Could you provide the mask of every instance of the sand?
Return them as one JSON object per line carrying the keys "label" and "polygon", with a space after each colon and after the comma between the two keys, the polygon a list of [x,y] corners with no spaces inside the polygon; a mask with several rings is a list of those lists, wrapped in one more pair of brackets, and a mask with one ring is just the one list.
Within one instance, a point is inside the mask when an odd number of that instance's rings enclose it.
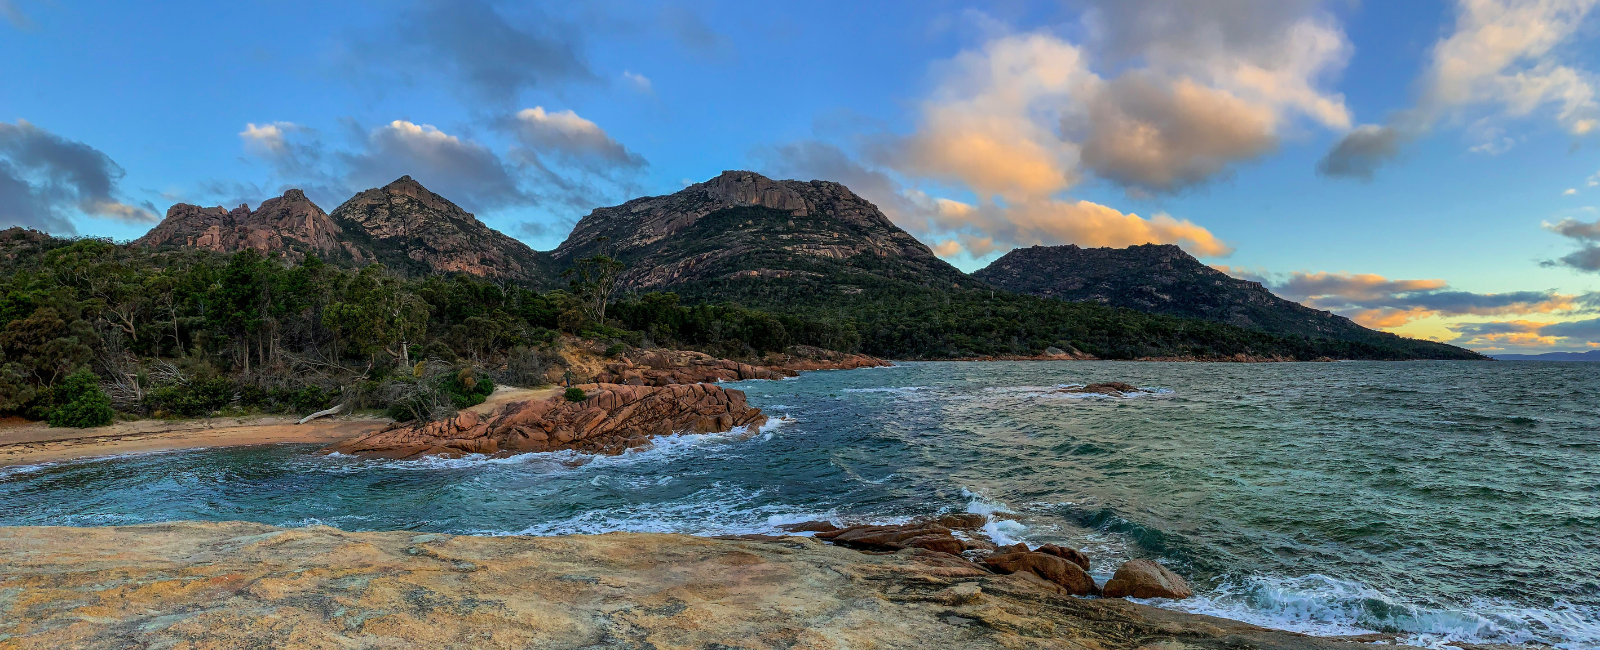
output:
{"label": "sand", "polygon": [[[0,420],[0,467],[58,462],[88,458],[202,448],[294,443],[309,444],[331,444],[375,431],[392,422],[385,417],[356,415],[327,417],[297,426],[298,417],[280,416],[219,417],[188,420],[139,420],[86,429],[54,428],[43,422],[31,422],[15,418]],[[501,386],[484,403],[468,409],[483,415],[508,402],[547,398],[558,393],[558,388],[527,389]]]}

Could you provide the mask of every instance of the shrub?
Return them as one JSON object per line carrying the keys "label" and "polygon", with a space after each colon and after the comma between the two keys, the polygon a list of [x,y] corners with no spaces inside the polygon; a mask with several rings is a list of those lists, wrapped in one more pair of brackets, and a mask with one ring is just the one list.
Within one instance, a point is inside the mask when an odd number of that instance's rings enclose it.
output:
{"label": "shrub", "polygon": [[610,346],[605,350],[604,355],[610,358],[614,358],[625,352],[627,348],[626,344],[622,343],[617,343]]}
{"label": "shrub", "polygon": [[580,402],[586,399],[586,394],[581,388],[575,387],[568,387],[564,393],[565,399],[572,402]]}
{"label": "shrub", "polygon": [[109,398],[99,386],[98,377],[85,368],[67,377],[52,393],[58,405],[47,414],[50,425],[54,427],[73,427],[82,428],[103,426],[111,423],[113,416]]}

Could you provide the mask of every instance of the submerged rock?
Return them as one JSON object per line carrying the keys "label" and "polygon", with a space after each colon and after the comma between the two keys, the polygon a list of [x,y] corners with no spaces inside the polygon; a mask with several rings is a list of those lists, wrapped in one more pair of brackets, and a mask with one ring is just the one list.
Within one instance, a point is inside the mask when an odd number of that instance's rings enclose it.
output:
{"label": "submerged rock", "polygon": [[1099,394],[1119,397],[1129,393],[1140,392],[1138,387],[1122,382],[1105,382],[1103,383],[1092,383],[1085,386],[1060,389],[1054,392],[1065,393],[1088,394]]}
{"label": "submerged rock", "polygon": [[768,420],[758,409],[748,406],[743,391],[706,384],[682,384],[660,387],[607,384],[578,385],[587,396],[582,402],[571,402],[560,396],[507,404],[484,416],[466,410],[449,420],[427,423],[401,424],[324,449],[329,452],[398,459],[437,455],[451,457],[472,453],[491,454],[572,450],[615,455],[631,448],[648,445],[652,437],[676,434],[725,432],[740,427],[758,428]]}
{"label": "submerged rock", "polygon": [[1192,596],[1193,592],[1182,578],[1159,564],[1147,559],[1137,559],[1124,563],[1104,586],[1103,595],[1109,597],[1158,598],[1183,599]]}

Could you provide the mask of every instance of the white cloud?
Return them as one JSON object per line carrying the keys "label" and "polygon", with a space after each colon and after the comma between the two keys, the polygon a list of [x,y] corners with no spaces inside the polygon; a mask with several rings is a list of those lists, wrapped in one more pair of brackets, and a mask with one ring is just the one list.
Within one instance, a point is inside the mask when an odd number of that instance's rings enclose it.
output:
{"label": "white cloud", "polygon": [[[1422,91],[1414,107],[1396,114],[1385,125],[1364,125],[1351,132],[1319,165],[1319,171],[1328,175],[1370,178],[1377,167],[1396,157],[1400,144],[1416,138],[1443,120],[1465,118],[1470,111],[1486,112],[1491,120],[1521,118],[1548,108],[1554,121],[1574,136],[1588,135],[1600,125],[1600,104],[1596,100],[1594,75],[1561,62],[1559,46],[1573,38],[1585,16],[1600,0],[1457,0],[1457,19],[1452,33],[1434,44],[1426,70],[1419,82]],[[1378,135],[1391,145],[1380,147],[1361,146],[1361,142],[1379,142]],[[1485,141],[1480,151],[1494,153],[1495,146]]]}
{"label": "white cloud", "polygon": [[571,110],[548,112],[542,107],[536,106],[516,113],[511,122],[513,133],[533,156],[553,156],[588,167],[615,167],[638,168],[646,164],[643,158],[627,149],[593,122],[579,116]]}
{"label": "white cloud", "polygon": [[1562,192],[1562,196],[1572,196],[1578,193],[1577,189],[1573,188],[1569,188]]}
{"label": "white cloud", "polygon": [[623,79],[638,91],[649,94],[653,92],[653,84],[651,80],[642,74],[632,72],[625,70],[622,74]]}

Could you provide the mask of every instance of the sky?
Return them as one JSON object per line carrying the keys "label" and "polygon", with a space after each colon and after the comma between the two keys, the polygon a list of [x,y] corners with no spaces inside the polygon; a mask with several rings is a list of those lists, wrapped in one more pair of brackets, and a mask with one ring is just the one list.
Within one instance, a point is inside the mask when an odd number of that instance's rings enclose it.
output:
{"label": "sky", "polygon": [[1018,245],[1175,243],[1214,267],[1368,326],[1493,353],[1600,349],[1600,0],[1157,0],[1021,2],[573,3],[413,0],[382,2],[89,3],[76,0],[0,0],[0,226],[20,225],[63,235],[135,239],[176,204],[252,205],[297,187],[328,211],[355,193],[407,175],[539,250],[553,249],[590,209],[672,192],[730,169],[845,183],[960,269],[975,271]]}

